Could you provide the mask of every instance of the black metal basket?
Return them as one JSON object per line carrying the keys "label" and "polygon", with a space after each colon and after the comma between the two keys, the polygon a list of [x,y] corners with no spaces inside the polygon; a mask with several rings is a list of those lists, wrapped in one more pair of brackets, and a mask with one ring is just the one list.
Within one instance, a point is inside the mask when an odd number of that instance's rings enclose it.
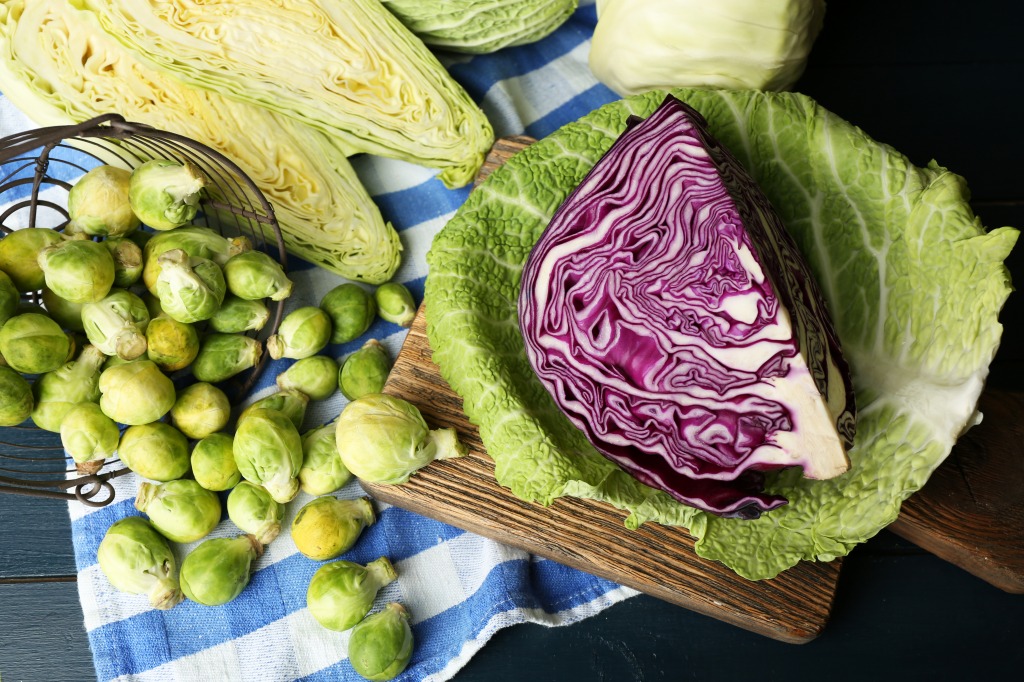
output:
{"label": "black metal basket", "polygon": [[[75,179],[97,165],[108,164],[130,169],[156,157],[191,162],[202,169],[210,181],[194,224],[209,227],[228,237],[247,236],[255,249],[263,250],[286,268],[286,251],[273,208],[253,181],[238,166],[222,154],[192,139],[129,121],[114,113],[74,125],[41,128],[0,139],[0,238],[21,227],[44,227],[62,231],[68,222],[67,193]],[[39,429],[27,421],[22,425],[0,429],[0,492],[79,501],[97,508],[111,503],[116,495],[109,479],[129,472],[118,460],[109,460],[97,474],[79,474],[73,462],[66,456],[58,434]],[[264,352],[258,364],[221,386],[236,404],[254,385],[269,360]],[[258,335],[262,340],[275,333],[283,316],[284,302],[271,302],[271,318]],[[24,295],[29,302],[40,303],[40,291]]]}

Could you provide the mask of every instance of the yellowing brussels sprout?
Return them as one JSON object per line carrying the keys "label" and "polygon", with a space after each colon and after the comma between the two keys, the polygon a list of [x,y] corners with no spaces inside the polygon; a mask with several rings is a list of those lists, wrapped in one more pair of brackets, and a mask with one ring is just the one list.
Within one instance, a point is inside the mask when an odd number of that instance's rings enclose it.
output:
{"label": "yellowing brussels sprout", "polygon": [[182,591],[188,599],[207,606],[215,606],[225,604],[236,598],[250,582],[253,562],[262,555],[263,547],[254,536],[247,534],[231,538],[217,538],[204,540],[201,544],[188,554],[182,563],[180,579]]}
{"label": "yellowing brussels sprout", "polygon": [[177,479],[158,484],[141,482],[133,505],[139,510],[147,514],[152,525],[163,535],[170,540],[181,543],[195,542],[207,536],[220,522],[222,511],[220,501],[215,493],[204,488],[193,479]]}
{"label": "yellowing brussels sprout", "polygon": [[277,377],[276,382],[279,388],[283,390],[295,390],[307,395],[312,400],[323,400],[331,396],[338,389],[338,382],[337,378],[338,366],[334,359],[323,355],[315,355],[297,361]]}
{"label": "yellowing brussels sprout", "polygon": [[192,325],[178,321],[166,315],[161,315],[151,319],[146,329],[147,357],[165,372],[173,372],[184,368],[191,364],[198,354],[200,346],[199,335]]}
{"label": "yellowing brussels sprout", "polygon": [[38,255],[46,247],[59,244],[64,241],[64,236],[54,230],[43,228],[23,228],[5,235],[0,241],[0,269],[7,274],[19,292],[39,291],[44,285],[45,281],[43,272],[38,263]]}
{"label": "yellowing brussels sprout", "polygon": [[177,563],[166,539],[156,531],[146,519],[138,516],[131,516],[113,523],[108,529],[97,550],[97,558],[101,570],[112,585],[122,592],[147,595],[151,606],[158,609],[170,609],[181,601],[183,596],[179,583]]}
{"label": "yellowing brussels sprout", "polygon": [[172,426],[163,422],[156,421],[151,423],[131,426],[125,430],[121,437],[118,452],[121,461],[130,469],[141,476],[156,481],[169,481],[181,478],[188,472],[190,461],[187,438],[179,431]]}
{"label": "yellowing brussels sprout", "polygon": [[172,249],[162,254],[158,259],[161,268],[157,281],[157,292],[162,310],[169,316],[181,322],[191,323],[209,319],[219,308],[226,292],[226,285],[221,267],[209,259],[189,256],[183,249]]}
{"label": "yellowing brussels sprout", "polygon": [[323,496],[306,503],[298,512],[291,525],[291,537],[297,548],[306,557],[316,560],[329,560],[337,557],[354,546],[364,528],[373,524],[376,519],[373,508],[367,497],[352,500],[340,499],[330,496]]}
{"label": "yellowing brussels sprout", "polygon": [[262,344],[256,339],[246,336],[235,334],[211,333],[202,340],[199,351],[192,365],[192,372],[197,380],[213,383],[224,381],[258,364],[263,350]]}
{"label": "yellowing brussels sprout", "polygon": [[313,496],[327,495],[338,490],[348,482],[352,476],[342,462],[337,450],[335,433],[336,423],[332,423],[312,430],[303,435],[302,442],[304,457],[298,476],[301,490]]}
{"label": "yellowing brussels sprout", "polygon": [[331,343],[336,344],[343,343],[353,340],[366,332],[376,317],[377,311],[375,298],[363,288],[353,283],[343,283],[333,288],[321,299],[320,306],[332,319],[332,332]]}
{"label": "yellowing brussels sprout", "polygon": [[298,475],[303,456],[301,438],[292,421],[282,412],[269,409],[256,409],[238,422],[233,444],[235,461],[244,479],[264,487],[277,502],[286,503],[292,500],[299,491]]}
{"label": "yellowing brussels sprout", "polygon": [[172,249],[182,249],[192,257],[209,259],[222,266],[233,256],[252,249],[251,240],[243,236],[227,238],[207,227],[190,226],[176,229],[172,231],[158,233],[148,240],[143,247],[143,259],[144,263],[143,282],[151,293],[156,294],[156,284],[160,271],[159,256]]}
{"label": "yellowing brussels sprout", "polygon": [[156,364],[148,360],[135,360],[104,369],[100,376],[99,387],[101,393],[100,406],[106,414],[117,422],[128,425],[142,425],[159,420],[169,411],[175,402],[176,394],[172,381],[160,371]]}
{"label": "yellowing brussels sprout", "polygon": [[33,411],[33,400],[32,387],[21,374],[7,366],[0,365],[0,426],[4,427],[18,425],[25,421]]}
{"label": "yellowing brussels sprout", "polygon": [[142,249],[136,242],[126,237],[110,237],[100,242],[109,251],[114,262],[114,287],[128,288],[138,282],[142,275],[143,270]]}
{"label": "yellowing brussels sprout", "polygon": [[44,287],[42,291],[41,299],[47,314],[62,327],[69,330],[81,332],[85,330],[81,318],[81,310],[85,304],[71,302],[61,298],[49,289]]}
{"label": "yellowing brussels sprout", "polygon": [[110,253],[102,244],[86,239],[70,239],[42,249],[37,256],[38,265],[43,272],[45,285],[60,297],[74,303],[84,303],[98,301],[107,295],[114,283],[115,273],[114,260]]}
{"label": "yellowing brussels sprout", "polygon": [[207,382],[197,382],[186,387],[178,392],[176,400],[170,411],[171,423],[189,438],[198,440],[224,429],[230,420],[231,406],[226,394],[220,389]]}
{"label": "yellowing brussels sprout", "polygon": [[466,453],[465,447],[459,440],[453,428],[430,429],[416,406],[402,399],[385,394],[371,394],[354,400],[346,405],[338,419],[336,433],[337,447],[343,463],[359,479],[374,483],[391,484],[404,483],[416,471],[432,461],[462,456]]}
{"label": "yellowing brussels sprout", "polygon": [[416,315],[416,307],[411,292],[403,284],[396,282],[390,282],[382,285],[375,290],[374,295],[379,316],[383,319],[403,327],[410,327]]}
{"label": "yellowing brussels sprout", "polygon": [[44,314],[31,312],[12,316],[0,329],[0,352],[10,367],[25,374],[40,374],[55,370],[65,363],[71,350],[70,339],[57,323]]}
{"label": "yellowing brussels sprout", "polygon": [[150,321],[149,311],[143,300],[128,290],[114,288],[100,301],[83,304],[81,314],[84,331],[91,344],[95,346],[108,355],[115,355],[126,360],[133,360],[142,356],[146,353],[148,345],[145,331]]}
{"label": "yellowing brussels sprout", "polygon": [[307,589],[307,606],[314,617],[323,627],[337,631],[344,631],[353,627],[368,614],[380,589],[396,579],[397,575],[391,562],[384,556],[363,566],[354,562],[342,560],[321,566],[314,574]]}
{"label": "yellowing brussels sprout", "polygon": [[64,449],[80,466],[79,473],[93,473],[101,467],[103,460],[113,456],[118,448],[121,433],[116,423],[104,414],[98,405],[92,402],[82,402],[69,410],[60,425],[60,437]]}
{"label": "yellowing brussels sprout", "polygon": [[338,372],[338,384],[342,392],[350,401],[365,395],[382,392],[392,366],[392,362],[385,347],[375,339],[369,339],[361,348],[347,357]]}
{"label": "yellowing brussels sprout", "polygon": [[256,401],[244,409],[239,415],[237,419],[238,424],[245,420],[248,415],[257,410],[264,409],[269,409],[280,412],[286,416],[297,429],[301,429],[309,399],[308,395],[293,389],[282,389],[270,395]]}
{"label": "yellowing brussels sprout", "polygon": [[413,635],[409,622],[410,616],[407,610],[399,603],[393,602],[386,605],[382,611],[367,617],[354,627],[349,640],[348,649],[349,660],[355,671],[367,680],[376,681],[384,681],[393,679],[405,669],[411,659],[414,643]]}
{"label": "yellowing brussels sprout", "polygon": [[128,195],[130,171],[107,165],[102,165],[90,170],[73,185],[68,194],[68,213],[70,221],[66,231],[70,233],[83,233],[96,236],[117,236],[127,234],[137,229],[140,223],[131,208]]}
{"label": "yellowing brussels sprout", "polygon": [[279,535],[284,515],[284,506],[273,499],[265,488],[247,481],[241,481],[229,493],[226,506],[229,518],[239,529],[254,536],[264,545],[269,544]]}
{"label": "yellowing brussels sprout", "polygon": [[87,344],[76,359],[63,365],[59,368],[38,377],[33,386],[34,404],[32,415],[33,421],[39,428],[56,433],[61,430],[61,423],[72,408],[83,402],[96,402],[100,399],[99,380],[106,357],[100,350],[93,346]]}
{"label": "yellowing brussels sprout", "polygon": [[294,284],[286,275],[281,265],[264,252],[252,250],[241,253],[230,258],[223,266],[228,290],[237,297],[248,300],[256,300],[266,298],[276,301],[285,300],[291,293]]}
{"label": "yellowing brussels sprout", "polygon": [[131,172],[128,192],[131,208],[143,223],[156,230],[170,230],[187,224],[193,220],[197,212],[202,191],[208,182],[201,169],[190,161],[179,162],[167,159],[154,159],[144,163]]}
{"label": "yellowing brussels sprout", "polygon": [[330,317],[321,309],[315,306],[305,306],[296,309],[287,315],[282,322],[277,333],[267,339],[267,349],[271,357],[275,359],[285,358],[300,359],[313,356],[325,348],[330,341],[332,329]]}
{"label": "yellowing brussels sprout", "polygon": [[0,328],[11,317],[15,315],[20,301],[20,293],[9,276],[4,272],[0,270]]}
{"label": "yellowing brussels sprout", "polygon": [[[213,433],[199,440],[194,447],[190,457],[192,473],[197,483],[208,490],[219,491],[233,489],[242,479],[234,459],[233,448],[233,437],[225,433]],[[260,540],[265,543],[269,541]]]}
{"label": "yellowing brussels sprout", "polygon": [[249,331],[260,331],[270,319],[270,309],[260,300],[247,300],[228,294],[225,298],[220,307],[209,320],[209,327],[215,331],[225,333],[243,333]]}

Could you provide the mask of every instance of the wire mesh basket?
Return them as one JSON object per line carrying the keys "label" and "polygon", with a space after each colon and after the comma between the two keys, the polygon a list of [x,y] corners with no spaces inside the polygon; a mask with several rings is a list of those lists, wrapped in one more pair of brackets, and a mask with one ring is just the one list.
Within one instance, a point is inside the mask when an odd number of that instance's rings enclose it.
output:
{"label": "wire mesh basket", "polygon": [[[211,228],[226,237],[247,237],[253,248],[264,251],[286,268],[286,251],[273,208],[253,181],[236,164],[217,151],[188,138],[129,121],[113,113],[74,125],[41,128],[0,138],[0,239],[19,228],[40,227],[62,231],[68,224],[67,195],[75,180],[96,166],[106,164],[130,170],[153,158],[189,161],[203,170],[208,181],[197,217],[191,224]],[[0,492],[71,500],[76,499],[89,506],[100,507],[111,503],[116,495],[110,479],[129,472],[119,460],[108,460],[99,472],[82,474],[64,451],[58,434],[35,427],[30,419],[18,426],[0,428]],[[256,365],[220,385],[234,406],[255,384],[269,360],[264,352]],[[255,335],[262,341],[276,331],[283,316],[284,301],[268,302],[271,314],[265,326]],[[23,304],[42,304],[42,291],[23,294]],[[190,378],[177,376],[177,384]]]}

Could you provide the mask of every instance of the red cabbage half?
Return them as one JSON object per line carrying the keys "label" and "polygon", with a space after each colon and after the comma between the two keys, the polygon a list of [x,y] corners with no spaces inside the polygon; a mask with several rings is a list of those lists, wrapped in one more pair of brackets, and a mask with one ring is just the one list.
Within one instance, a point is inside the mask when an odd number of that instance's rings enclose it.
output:
{"label": "red cabbage half", "polygon": [[645,484],[666,491],[681,502],[727,517],[752,518],[786,503],[785,498],[765,492],[765,471],[790,466],[802,466],[804,477],[822,479],[837,476],[850,466],[845,452],[853,443],[855,419],[852,383],[835,331],[811,272],[763,193],[738,161],[710,135],[701,114],[670,95],[647,120],[635,119],[560,207],[527,258],[517,310],[531,366],[558,406],[600,452]]}

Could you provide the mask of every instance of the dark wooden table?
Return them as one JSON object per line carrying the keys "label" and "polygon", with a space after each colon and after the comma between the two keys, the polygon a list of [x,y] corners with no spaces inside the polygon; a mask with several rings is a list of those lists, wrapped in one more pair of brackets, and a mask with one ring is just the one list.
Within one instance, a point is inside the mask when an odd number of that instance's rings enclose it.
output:
{"label": "dark wooden table", "polygon": [[[645,596],[630,599],[576,625],[559,629],[527,624],[500,631],[456,678],[462,682],[512,680],[592,680],[871,679],[1017,679],[1024,668],[1024,595],[1009,594],[885,531],[847,557],[830,625],[820,637],[805,645],[783,644]],[[798,89],[922,165],[932,158],[969,179],[976,212],[988,227],[1024,224],[1024,18],[1019,6],[994,0],[887,2],[830,2],[826,23]],[[68,513],[64,502],[0,494],[0,676],[5,682],[95,679],[76,589]],[[1008,390],[1024,390],[1024,305],[1018,292],[1004,310],[1005,337],[989,384]],[[1009,260],[1016,282],[1024,282],[1024,247],[1019,247]]]}

